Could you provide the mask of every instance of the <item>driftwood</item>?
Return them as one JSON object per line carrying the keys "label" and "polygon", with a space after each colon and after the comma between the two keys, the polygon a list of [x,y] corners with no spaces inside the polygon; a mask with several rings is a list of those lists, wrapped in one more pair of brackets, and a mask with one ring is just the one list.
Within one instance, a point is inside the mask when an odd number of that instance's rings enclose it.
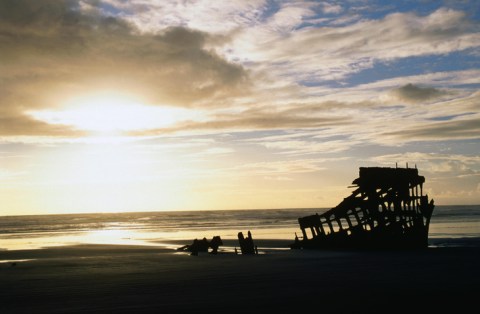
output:
{"label": "driftwood", "polygon": [[430,220],[434,207],[434,200],[428,201],[428,196],[423,194],[423,184],[425,180],[424,176],[419,176],[417,168],[381,168],[377,167],[367,168],[361,167],[359,173],[359,177],[352,183],[356,189],[337,206],[320,215],[319,214],[298,218],[302,234],[300,238],[296,235],[294,243],[289,246],[293,248],[340,248],[344,247],[357,248],[396,248],[400,247],[409,248],[422,248],[428,246],[428,232]]}
{"label": "driftwood", "polygon": [[179,248],[176,250],[186,251],[190,251],[192,256],[193,255],[198,255],[199,252],[208,252],[209,248],[211,248],[210,254],[216,254],[218,253],[218,249],[220,245],[223,245],[223,242],[220,236],[214,236],[211,241],[209,241],[204,237],[202,240],[194,239],[192,244],[190,245],[186,245]]}

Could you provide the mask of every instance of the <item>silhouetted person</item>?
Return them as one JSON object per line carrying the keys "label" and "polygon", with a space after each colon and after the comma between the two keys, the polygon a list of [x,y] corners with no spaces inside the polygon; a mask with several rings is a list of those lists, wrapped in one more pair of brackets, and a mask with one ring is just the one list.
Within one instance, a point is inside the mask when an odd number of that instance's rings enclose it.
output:
{"label": "silhouetted person", "polygon": [[208,248],[212,248],[211,254],[217,254],[219,246],[224,244],[222,240],[221,240],[220,236],[214,236],[210,242],[204,237],[202,240],[194,239],[192,244],[183,246],[177,249],[178,250],[186,251],[190,251],[192,255],[197,256],[199,252],[208,252]]}
{"label": "silhouetted person", "polygon": [[209,246],[212,248],[211,254],[217,254],[218,250],[218,247],[221,245],[223,245],[223,241],[221,240],[220,236],[214,236],[210,242]]}
{"label": "silhouetted person", "polygon": [[248,231],[248,235],[246,239],[241,231],[238,234],[239,243],[242,254],[255,254],[255,247],[253,241],[252,236],[250,231]]}

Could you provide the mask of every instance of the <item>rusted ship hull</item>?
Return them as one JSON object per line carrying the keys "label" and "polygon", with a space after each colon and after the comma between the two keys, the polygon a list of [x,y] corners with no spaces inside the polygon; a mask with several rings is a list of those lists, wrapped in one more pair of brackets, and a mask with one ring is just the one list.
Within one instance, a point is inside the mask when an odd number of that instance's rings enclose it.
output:
{"label": "rusted ship hull", "polygon": [[423,248],[428,246],[428,236],[430,220],[434,207],[433,200],[429,201],[427,195],[423,195],[423,185],[426,179],[418,174],[418,170],[409,168],[381,168],[377,167],[365,168],[361,167],[359,177],[351,183],[357,188],[338,205],[324,213],[298,218],[299,223],[302,234],[300,238],[296,236],[291,248],[317,249],[326,248]]}

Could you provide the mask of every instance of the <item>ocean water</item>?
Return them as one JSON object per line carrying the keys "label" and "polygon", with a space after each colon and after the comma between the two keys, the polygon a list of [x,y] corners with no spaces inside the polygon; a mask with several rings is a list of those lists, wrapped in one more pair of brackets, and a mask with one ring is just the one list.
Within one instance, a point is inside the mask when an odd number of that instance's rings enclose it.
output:
{"label": "ocean water", "polygon": [[[211,238],[215,235],[219,235],[225,240],[236,240],[238,232],[251,231],[255,239],[272,239],[288,241],[293,241],[296,232],[300,234],[297,218],[326,211],[328,209],[270,209],[264,210],[189,211],[163,212],[115,213],[18,216],[0,216],[0,250],[36,249],[55,246],[85,244],[110,244],[164,246],[173,247],[197,238]],[[477,245],[480,234],[480,205],[461,205],[457,206],[436,206],[431,220],[429,238],[431,246]]]}

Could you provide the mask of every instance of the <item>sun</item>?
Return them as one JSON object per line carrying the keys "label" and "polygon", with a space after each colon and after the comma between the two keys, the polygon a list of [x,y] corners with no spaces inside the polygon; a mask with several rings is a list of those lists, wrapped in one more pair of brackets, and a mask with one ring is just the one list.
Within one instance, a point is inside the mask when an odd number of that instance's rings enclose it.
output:
{"label": "sun", "polygon": [[32,111],[28,113],[36,119],[52,124],[60,124],[73,126],[77,129],[87,131],[96,135],[118,135],[133,131],[163,128],[174,124],[179,121],[189,118],[190,114],[186,109],[172,107],[170,106],[148,105],[142,104],[142,100],[138,97],[122,93],[114,92],[102,92],[77,97],[73,97],[66,101],[64,106],[60,109],[56,110],[50,110]]}

